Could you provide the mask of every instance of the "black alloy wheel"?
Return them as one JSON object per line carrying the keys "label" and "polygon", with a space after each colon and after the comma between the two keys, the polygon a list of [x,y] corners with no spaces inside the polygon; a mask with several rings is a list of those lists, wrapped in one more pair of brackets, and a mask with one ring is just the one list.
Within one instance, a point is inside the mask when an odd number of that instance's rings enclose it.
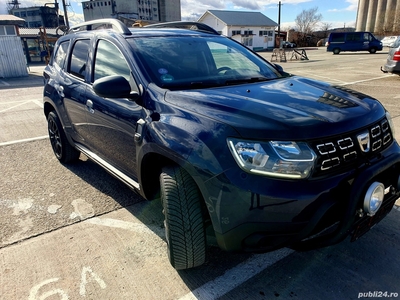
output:
{"label": "black alloy wheel", "polygon": [[48,122],[48,131],[51,145],[54,153],[56,157],[59,161],[63,163],[67,163],[75,161],[79,158],[80,152],[70,145],[67,139],[63,129],[60,121],[55,111],[49,113],[47,120]]}

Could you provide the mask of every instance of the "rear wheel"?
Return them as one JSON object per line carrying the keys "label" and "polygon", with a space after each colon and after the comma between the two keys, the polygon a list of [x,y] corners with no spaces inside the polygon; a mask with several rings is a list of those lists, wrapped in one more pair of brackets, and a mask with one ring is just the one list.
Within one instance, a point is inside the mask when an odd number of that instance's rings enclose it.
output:
{"label": "rear wheel", "polygon": [[183,269],[187,269],[202,265],[205,261],[206,257],[206,244],[205,225],[202,209],[200,193],[194,181],[186,171],[180,167],[176,166],[164,167],[160,176],[161,198],[163,207],[165,231],[168,250],[168,254],[171,265],[178,270]]}
{"label": "rear wheel", "polygon": [[339,48],[335,48],[334,50],[333,48],[333,54],[339,54],[340,53],[340,49]]}
{"label": "rear wheel", "polygon": [[51,111],[47,117],[48,125],[48,131],[51,144],[54,153],[58,160],[63,163],[67,163],[75,161],[79,158],[80,152],[70,145],[66,137],[65,133],[63,129],[60,121],[55,111]]}

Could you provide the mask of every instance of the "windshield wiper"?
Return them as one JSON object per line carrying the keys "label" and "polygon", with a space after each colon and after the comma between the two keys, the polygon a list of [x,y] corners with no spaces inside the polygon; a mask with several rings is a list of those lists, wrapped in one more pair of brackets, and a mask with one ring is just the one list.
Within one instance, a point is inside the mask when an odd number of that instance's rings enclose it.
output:
{"label": "windshield wiper", "polygon": [[197,88],[204,88],[220,86],[222,85],[218,82],[204,82],[200,81],[198,82],[190,82],[190,88],[196,89]]}
{"label": "windshield wiper", "polygon": [[275,79],[275,78],[257,77],[251,77],[249,78],[233,79],[227,80],[225,81],[225,85],[232,85],[244,83],[253,83],[258,82],[269,81]]}

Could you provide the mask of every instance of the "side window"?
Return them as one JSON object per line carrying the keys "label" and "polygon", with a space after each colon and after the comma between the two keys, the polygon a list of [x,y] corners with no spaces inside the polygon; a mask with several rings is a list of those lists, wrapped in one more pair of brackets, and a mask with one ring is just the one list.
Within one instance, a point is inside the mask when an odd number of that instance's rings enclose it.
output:
{"label": "side window", "polygon": [[78,40],[74,45],[72,50],[72,54],[70,59],[69,72],[74,75],[78,77],[83,79],[85,77],[86,71],[86,63],[89,50],[89,46],[90,40]]}
{"label": "side window", "polygon": [[360,41],[361,39],[360,33],[348,33],[347,35],[347,39],[346,39],[347,41],[356,42]]}
{"label": "side window", "polygon": [[104,40],[100,40],[97,47],[96,52],[94,66],[94,74],[92,78],[93,82],[98,79],[106,76],[115,75],[120,75],[124,77],[130,82],[130,69],[128,64],[125,59],[125,58],[116,46],[109,42]]}
{"label": "side window", "polygon": [[331,42],[344,42],[345,40],[345,34],[343,33],[334,33],[336,34],[332,34],[331,37]]}
{"label": "side window", "polygon": [[62,42],[58,47],[55,53],[53,61],[55,65],[56,64],[62,69],[64,68],[65,58],[66,60],[66,55],[68,48],[70,42],[68,41],[64,41],[66,42]]}
{"label": "side window", "polygon": [[372,41],[373,39],[372,35],[369,33],[364,33],[363,38],[364,41]]}

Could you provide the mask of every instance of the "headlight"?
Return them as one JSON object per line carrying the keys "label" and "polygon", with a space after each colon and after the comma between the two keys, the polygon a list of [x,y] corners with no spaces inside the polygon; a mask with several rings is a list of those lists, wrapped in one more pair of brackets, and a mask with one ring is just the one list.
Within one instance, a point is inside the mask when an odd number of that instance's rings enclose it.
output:
{"label": "headlight", "polygon": [[316,157],[315,153],[310,149],[306,143],[302,142],[280,141],[261,142],[253,141],[247,141],[230,138],[227,141],[230,150],[239,166],[246,172],[257,174],[283,178],[298,179],[307,178],[310,174],[313,168]]}

